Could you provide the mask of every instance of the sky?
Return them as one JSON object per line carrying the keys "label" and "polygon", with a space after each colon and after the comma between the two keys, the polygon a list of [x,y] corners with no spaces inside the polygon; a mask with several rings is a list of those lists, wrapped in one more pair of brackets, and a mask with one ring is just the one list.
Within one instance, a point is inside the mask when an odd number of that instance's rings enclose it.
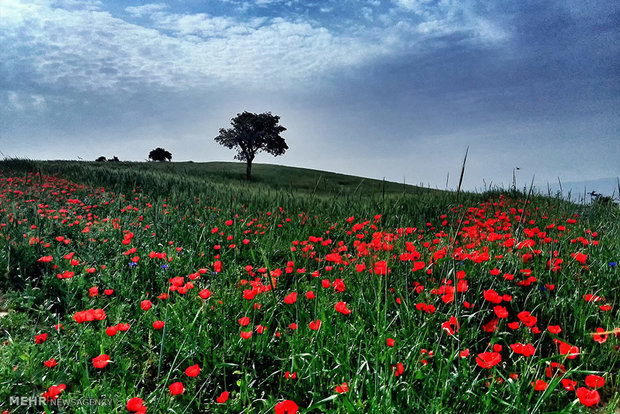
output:
{"label": "sky", "polygon": [[546,189],[546,183],[608,183],[596,189],[612,191],[620,172],[620,2],[575,0],[321,0],[172,0],[157,2],[133,0],[1,0],[0,9],[0,156],[36,159],[92,159],[103,156],[144,162],[153,148],[163,147],[172,153],[173,161],[232,161],[236,152],[220,146],[213,139],[241,111],[278,114],[289,150],[279,157],[259,153],[255,162],[311,168],[445,189],[456,188],[465,151],[469,148],[463,186],[470,190],[512,185],[514,170],[519,188],[533,181]]}

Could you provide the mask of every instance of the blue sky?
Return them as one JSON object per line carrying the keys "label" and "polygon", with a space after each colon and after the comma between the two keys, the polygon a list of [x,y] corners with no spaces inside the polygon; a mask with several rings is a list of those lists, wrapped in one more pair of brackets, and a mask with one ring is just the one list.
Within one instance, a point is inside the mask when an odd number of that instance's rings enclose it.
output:
{"label": "blue sky", "polygon": [[217,145],[213,139],[239,111],[270,112],[280,116],[290,150],[282,157],[259,155],[256,161],[319,169],[443,188],[449,173],[449,188],[456,187],[464,150],[470,146],[464,185],[470,189],[511,184],[513,168],[518,167],[519,186],[534,179],[538,184],[591,180],[620,177],[620,55],[619,51],[620,5],[615,1],[340,0],[336,1],[267,0],[149,1],[3,0],[0,4],[0,150],[4,155],[41,159],[88,159],[116,155],[123,160],[145,160],[149,151],[159,145],[172,152],[174,161],[232,160],[235,153]]}

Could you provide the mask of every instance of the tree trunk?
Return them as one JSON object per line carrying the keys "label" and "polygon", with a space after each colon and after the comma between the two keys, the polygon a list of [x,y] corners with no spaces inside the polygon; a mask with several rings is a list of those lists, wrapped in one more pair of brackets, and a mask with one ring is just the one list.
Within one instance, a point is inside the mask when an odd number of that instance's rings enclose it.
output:
{"label": "tree trunk", "polygon": [[246,169],[246,179],[247,181],[251,181],[251,174],[252,164],[252,160],[247,160]]}

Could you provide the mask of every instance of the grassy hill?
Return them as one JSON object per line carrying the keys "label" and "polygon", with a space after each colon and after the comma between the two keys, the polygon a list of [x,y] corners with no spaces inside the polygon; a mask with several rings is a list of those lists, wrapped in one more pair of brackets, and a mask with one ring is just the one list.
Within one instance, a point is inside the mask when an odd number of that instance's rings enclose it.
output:
{"label": "grassy hill", "polygon": [[48,172],[68,173],[79,172],[86,178],[91,171],[114,171],[115,179],[120,174],[158,174],[160,179],[182,177],[191,181],[202,181],[205,185],[214,184],[244,185],[249,184],[255,187],[262,187],[280,190],[297,191],[309,194],[374,194],[411,194],[431,191],[438,191],[405,184],[310,169],[268,164],[253,164],[253,180],[248,184],[245,179],[245,163],[235,162],[130,162],[106,163],[67,161],[30,161],[38,168]]}
{"label": "grassy hill", "polygon": [[[73,408],[66,412],[112,413],[147,412],[345,413],[458,412],[495,413],[554,412],[587,414],[591,405],[611,414],[620,407],[618,368],[618,253],[620,249],[620,210],[613,204],[577,205],[555,199],[521,194],[459,194],[317,171],[257,164],[255,182],[243,181],[243,163],[107,163],[15,160],[0,163],[0,411],[56,412],[55,399]],[[43,396],[27,409],[15,397]]]}

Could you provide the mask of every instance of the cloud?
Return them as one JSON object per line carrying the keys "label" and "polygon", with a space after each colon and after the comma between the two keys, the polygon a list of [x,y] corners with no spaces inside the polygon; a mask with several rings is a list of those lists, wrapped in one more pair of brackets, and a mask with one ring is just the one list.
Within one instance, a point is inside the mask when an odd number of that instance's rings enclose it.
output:
{"label": "cloud", "polygon": [[160,87],[180,90],[229,84],[240,86],[282,88],[318,80],[321,76],[360,66],[394,54],[406,53],[411,43],[423,41],[425,37],[471,31],[475,22],[479,36],[501,38],[494,25],[475,16],[465,16],[463,8],[457,8],[464,17],[453,17],[452,7],[428,14],[408,5],[416,13],[427,19],[414,24],[409,17],[388,12],[383,24],[367,27],[371,12],[367,7],[362,12],[367,18],[346,27],[298,15],[285,17],[226,15],[212,15],[205,13],[174,13],[165,4],[157,3],[126,7],[125,15],[104,10],[103,3],[65,0],[50,4],[42,1],[24,1],[8,0],[1,5],[0,40],[7,46],[0,51],[3,63],[0,70],[15,84],[33,83],[52,90],[103,91],[124,90],[131,91],[146,87]]}

